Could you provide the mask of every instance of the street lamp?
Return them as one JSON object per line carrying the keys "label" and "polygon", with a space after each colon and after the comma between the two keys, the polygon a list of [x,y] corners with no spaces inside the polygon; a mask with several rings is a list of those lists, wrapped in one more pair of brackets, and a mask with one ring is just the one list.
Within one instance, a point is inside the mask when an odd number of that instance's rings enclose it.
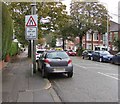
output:
{"label": "street lamp", "polygon": [[99,2],[99,3],[106,5],[107,13],[107,28],[106,39],[106,43],[105,41],[107,48],[108,50],[109,45],[109,41],[108,37],[109,33],[109,24],[108,11],[108,4],[103,2]]}

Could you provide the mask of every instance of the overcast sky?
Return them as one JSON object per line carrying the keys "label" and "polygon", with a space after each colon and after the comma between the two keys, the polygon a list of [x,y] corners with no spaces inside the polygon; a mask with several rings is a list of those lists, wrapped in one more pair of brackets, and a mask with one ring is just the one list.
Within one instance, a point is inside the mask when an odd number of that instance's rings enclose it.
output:
{"label": "overcast sky", "polygon": [[[118,23],[118,2],[120,2],[120,0],[99,0],[105,7],[106,5],[107,10],[108,8],[109,14],[111,16],[113,21]],[[62,0],[62,1],[66,6],[67,4],[67,11],[69,11],[70,5],[71,0]],[[119,12],[120,12],[120,11],[119,10]]]}

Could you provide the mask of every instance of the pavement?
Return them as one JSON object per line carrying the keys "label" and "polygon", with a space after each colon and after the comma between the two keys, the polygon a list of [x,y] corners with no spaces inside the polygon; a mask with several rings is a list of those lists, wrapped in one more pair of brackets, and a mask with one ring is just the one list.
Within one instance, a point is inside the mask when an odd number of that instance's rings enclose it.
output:
{"label": "pavement", "polygon": [[57,94],[54,89],[53,89],[51,84],[48,79],[44,79],[41,77],[41,73],[37,71],[35,74],[32,74],[31,71],[31,59],[27,58],[27,53],[26,51],[13,58],[12,59],[3,69],[2,72],[2,102],[61,102],[61,101],[57,95]]}

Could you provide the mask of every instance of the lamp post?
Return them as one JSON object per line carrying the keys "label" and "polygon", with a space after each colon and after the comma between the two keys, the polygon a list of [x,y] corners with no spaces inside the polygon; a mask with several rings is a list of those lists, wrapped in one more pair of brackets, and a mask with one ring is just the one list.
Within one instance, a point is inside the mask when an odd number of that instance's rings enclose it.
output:
{"label": "lamp post", "polygon": [[107,46],[107,50],[108,50],[109,44],[109,37],[108,39],[109,35],[109,24],[108,11],[108,4],[103,2],[99,2],[102,4],[106,5],[107,13],[107,31],[105,35],[106,35],[106,37],[105,42],[106,40],[105,45]]}
{"label": "lamp post", "polygon": [[[32,72],[35,73],[36,73],[36,40],[31,40],[31,53],[33,65],[32,63]],[[33,2],[31,5],[31,15],[35,15],[36,13],[36,2]]]}

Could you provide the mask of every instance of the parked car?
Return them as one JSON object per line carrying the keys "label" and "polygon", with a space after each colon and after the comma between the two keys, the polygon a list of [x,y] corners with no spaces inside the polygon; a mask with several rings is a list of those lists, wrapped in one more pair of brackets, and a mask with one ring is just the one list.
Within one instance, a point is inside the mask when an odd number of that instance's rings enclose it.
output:
{"label": "parked car", "polygon": [[76,56],[76,52],[72,50],[69,50],[65,52],[70,56]]}
{"label": "parked car", "polygon": [[111,60],[113,56],[112,54],[111,54],[107,51],[95,51],[92,53],[91,60],[93,60],[101,62],[111,62]]}
{"label": "parked car", "polygon": [[67,74],[68,77],[72,77],[73,75],[73,68],[72,61],[65,51],[58,51],[52,50],[50,51],[45,51],[39,59],[38,64],[38,69],[42,72],[42,76],[43,78],[48,76],[49,73],[63,73]]}
{"label": "parked car", "polygon": [[82,58],[84,59],[85,58],[90,60],[93,52],[95,51],[92,50],[84,50],[82,53]]}
{"label": "parked car", "polygon": [[37,62],[42,54],[46,49],[36,49],[36,62]]}
{"label": "parked car", "polygon": [[111,63],[115,64],[119,64],[120,66],[120,52],[119,52],[113,56],[111,62]]}

